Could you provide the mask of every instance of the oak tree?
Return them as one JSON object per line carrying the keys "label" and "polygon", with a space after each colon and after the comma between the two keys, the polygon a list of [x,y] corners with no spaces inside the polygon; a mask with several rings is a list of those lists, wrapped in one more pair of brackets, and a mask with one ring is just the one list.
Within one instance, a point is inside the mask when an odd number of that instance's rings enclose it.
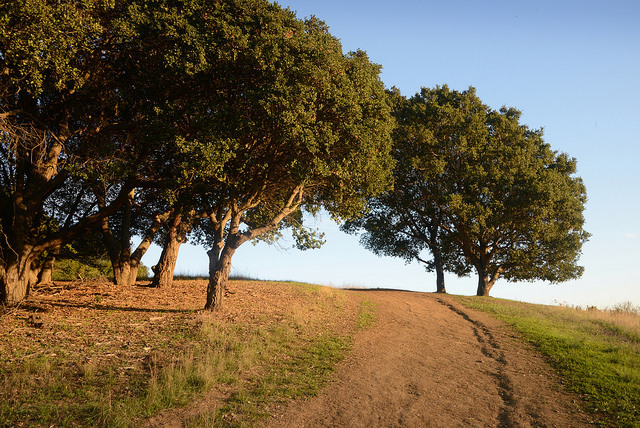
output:
{"label": "oak tree", "polygon": [[288,224],[294,225],[293,217],[302,218],[299,213],[324,207],[336,217],[353,217],[359,213],[366,197],[385,189],[389,182],[392,160],[389,153],[392,123],[378,66],[371,63],[364,52],[343,53],[339,41],[330,34],[325,24],[316,19],[300,20],[289,10],[262,0],[228,2],[208,10],[206,23],[185,15],[189,25],[201,25],[198,34],[216,41],[216,46],[225,46],[224,56],[212,48],[213,43],[203,43],[202,56],[208,65],[194,75],[199,103],[189,103],[189,131],[177,143],[180,175],[189,179],[196,209],[208,216],[212,247],[209,251],[210,275],[206,308],[220,308],[233,254],[241,245]]}
{"label": "oak tree", "polygon": [[[384,224],[364,223],[369,227],[368,244],[383,252],[391,245],[396,252],[405,248],[414,252],[424,244],[434,251],[434,260],[444,254],[457,274],[466,274],[459,261],[474,269],[478,275],[477,295],[487,295],[499,277],[514,281],[538,279],[557,282],[579,277],[584,269],[577,264],[582,245],[590,236],[583,228],[586,191],[581,179],[576,176],[576,160],[563,153],[554,152],[544,140],[542,130],[532,130],[520,123],[520,112],[512,108],[493,110],[481,102],[473,88],[462,92],[450,90],[446,85],[432,89],[424,88],[397,110],[398,130],[395,134],[398,163],[395,197],[374,200],[372,214],[389,220]],[[376,238],[376,227],[382,228],[384,233],[401,235],[388,243]],[[426,233],[420,236],[417,226],[421,222]],[[389,209],[393,213],[383,213],[382,209]]]}
{"label": "oak tree", "polygon": [[67,218],[57,219],[58,228],[47,228],[45,220],[54,214],[45,209],[46,203],[57,190],[78,182],[86,170],[89,160],[110,162],[115,168],[119,168],[118,151],[110,151],[108,157],[96,158],[98,153],[108,148],[95,151],[98,134],[113,124],[119,96],[113,92],[114,77],[106,49],[110,35],[103,24],[110,5],[102,1],[57,1],[29,2],[10,0],[0,5],[0,148],[2,222],[0,226],[0,297],[3,303],[16,304],[26,297],[33,275],[33,264],[45,251],[54,250],[95,223],[125,201],[131,182],[127,180],[101,210],[67,212]]}
{"label": "oak tree", "polygon": [[[15,305],[27,295],[35,261],[46,252],[51,252],[80,234],[105,224],[106,218],[130,207],[134,190],[161,181],[166,161],[164,146],[176,128],[161,111],[170,94],[164,92],[167,81],[180,83],[181,70],[163,61],[168,52],[161,43],[166,39],[139,31],[141,22],[148,18],[143,5],[130,1],[89,0],[81,2],[71,0],[32,2],[9,0],[0,5],[0,144],[2,218],[0,234],[0,296],[3,302]],[[156,14],[165,10],[166,2],[146,2]],[[129,252],[124,231],[117,240],[125,243],[120,250],[121,255]],[[58,227],[54,229],[44,227],[46,218],[53,218]],[[77,198],[61,195],[68,189],[77,189]],[[128,215],[123,212],[119,217],[124,220]],[[171,28],[164,27],[165,33],[171,33]]]}

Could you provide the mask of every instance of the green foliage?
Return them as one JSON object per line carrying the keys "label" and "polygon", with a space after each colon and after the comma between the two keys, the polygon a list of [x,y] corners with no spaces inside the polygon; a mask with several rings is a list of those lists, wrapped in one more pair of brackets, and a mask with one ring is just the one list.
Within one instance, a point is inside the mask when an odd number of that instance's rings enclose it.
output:
{"label": "green foliage", "polygon": [[[249,4],[231,3],[230,10],[220,9],[214,16],[231,28],[227,36],[207,29],[204,35],[215,39],[216,45],[242,45],[243,49],[233,50],[233,57],[220,57],[219,49],[206,52],[208,62],[218,58],[217,67],[203,72],[201,78],[215,78],[218,89],[232,96],[221,100],[216,92],[203,92],[201,88],[193,87],[193,108],[202,109],[191,140],[181,142],[182,175],[202,180],[205,192],[211,192],[212,202],[224,209],[234,200],[246,200],[256,193],[262,202],[245,215],[251,229],[268,223],[287,203],[292,191],[300,185],[305,187],[304,207],[324,203],[334,214],[353,215],[363,194],[378,191],[388,183],[390,117],[385,101],[384,88],[378,77],[379,68],[370,63],[363,52],[344,55],[337,39],[330,35],[323,24],[317,20],[303,21],[296,19],[293,13],[262,1],[254,1]],[[202,168],[202,156],[191,166],[193,149],[205,156],[207,168]],[[206,115],[202,113],[215,108],[218,115]],[[220,74],[220,68],[234,72]],[[243,35],[238,41],[235,34]]]}
{"label": "green foliage", "polygon": [[590,235],[583,230],[586,193],[582,180],[574,176],[577,162],[566,154],[554,152],[542,139],[542,130],[532,130],[519,123],[520,112],[512,108],[503,108],[496,112],[482,103],[472,88],[464,92],[452,91],[446,86],[426,89],[405,101],[396,91],[389,94],[394,103],[398,128],[395,133],[396,184],[394,189],[369,202],[370,212],[364,219],[345,226],[347,230],[365,229],[364,244],[378,253],[402,257],[408,260],[420,258],[420,251],[426,247],[448,270],[464,276],[473,266],[479,275],[478,294],[486,294],[499,276],[512,281],[540,279],[557,282],[579,277],[584,269],[577,264],[582,244]]}
{"label": "green foliage", "polygon": [[[58,281],[93,280],[111,278],[113,274],[112,266],[110,261],[105,259],[88,259],[82,260],[64,258],[66,259],[59,259],[55,261],[52,276],[52,280]],[[148,279],[150,275],[150,271],[148,267],[143,264],[139,264],[137,278],[140,279]]]}
{"label": "green foliage", "polygon": [[589,411],[597,417],[604,426],[638,426],[640,422],[640,339],[637,328],[633,330],[609,317],[602,317],[599,311],[582,311],[569,308],[535,305],[496,299],[457,297],[467,306],[488,312],[510,324],[541,351],[565,379],[565,385],[585,398]]}
{"label": "green foliage", "polygon": [[106,278],[112,276],[111,263],[107,260],[97,260],[90,264],[86,264],[80,261],[72,259],[60,259],[55,262],[52,277],[54,281],[92,280]]}
{"label": "green foliage", "polygon": [[149,279],[151,275],[150,269],[148,267],[141,263],[138,267],[137,279]]}
{"label": "green foliage", "polygon": [[62,92],[73,92],[82,86],[88,78],[83,69],[83,60],[92,49],[92,44],[101,36],[102,28],[96,15],[102,10],[108,9],[110,1],[100,0],[78,2],[69,0],[57,1],[7,0],[0,8],[0,61],[5,71],[2,90],[12,89],[18,93],[22,88],[35,97],[51,87]]}
{"label": "green foliage", "polygon": [[[2,200],[27,208],[3,214],[3,230],[16,254],[48,251],[97,225],[107,215],[111,225],[130,191],[151,188],[148,193],[159,200],[149,212],[176,207],[222,217],[216,229],[227,234],[226,213],[235,213],[233,233],[250,233],[249,240],[277,228],[292,227],[299,248],[317,247],[323,240],[297,222],[302,211],[315,212],[323,205],[335,217],[351,218],[361,213],[366,197],[388,188],[392,163],[390,152],[392,121],[378,65],[372,64],[363,51],[344,53],[338,39],[330,34],[326,25],[317,19],[299,20],[292,11],[265,0],[236,0],[220,2],[124,0],[49,1],[9,0],[0,7],[0,128],[10,131],[2,136]],[[54,216],[61,229],[35,237],[42,213]],[[25,130],[34,130],[33,135],[23,136]],[[32,198],[21,205],[14,201]]]}

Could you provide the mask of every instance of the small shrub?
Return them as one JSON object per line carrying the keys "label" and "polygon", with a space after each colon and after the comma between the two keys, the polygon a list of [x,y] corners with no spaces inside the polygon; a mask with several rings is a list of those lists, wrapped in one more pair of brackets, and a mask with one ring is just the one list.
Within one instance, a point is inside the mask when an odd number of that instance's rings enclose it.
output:
{"label": "small shrub", "polygon": [[145,280],[150,278],[151,276],[150,270],[148,267],[141,263],[138,268],[137,279],[140,280]]}
{"label": "small shrub", "polygon": [[52,275],[54,281],[69,281],[91,279],[99,279],[107,277],[107,276],[101,266],[92,266],[73,259],[62,259],[56,261],[54,267]]}
{"label": "small shrub", "polygon": [[624,302],[622,302],[615,305],[609,309],[610,311],[614,312],[631,314],[640,315],[640,307],[634,306],[632,302],[628,301]]}

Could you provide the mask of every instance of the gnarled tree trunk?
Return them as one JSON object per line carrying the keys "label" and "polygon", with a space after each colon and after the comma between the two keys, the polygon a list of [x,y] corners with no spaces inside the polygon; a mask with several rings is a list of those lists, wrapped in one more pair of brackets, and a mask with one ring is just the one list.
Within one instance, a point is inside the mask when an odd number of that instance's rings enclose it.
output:
{"label": "gnarled tree trunk", "polygon": [[493,286],[499,277],[503,270],[500,266],[492,273],[487,272],[487,269],[483,266],[475,266],[478,273],[478,281],[477,296],[489,296],[490,291]]}
{"label": "gnarled tree trunk", "polygon": [[132,285],[130,281],[130,271],[131,271],[129,262],[125,258],[125,261],[119,258],[115,260],[112,259],[112,265],[114,276],[114,283],[117,285]]}
{"label": "gnarled tree trunk", "polygon": [[116,285],[134,285],[137,279],[142,256],[143,256],[149,246],[144,240],[132,254],[125,248],[122,249],[120,256],[115,262],[112,260],[114,275],[114,281]]}
{"label": "gnarled tree trunk", "polygon": [[[304,186],[300,185],[292,189],[289,199],[279,211],[275,212],[271,220],[260,226],[242,232],[238,229],[243,219],[243,214],[246,210],[256,207],[260,201],[250,197],[245,203],[233,206],[228,211],[228,215],[223,216],[220,212],[218,216],[214,214],[209,216],[215,229],[214,246],[208,253],[209,257],[209,280],[205,310],[219,310],[222,306],[225,288],[231,268],[231,258],[240,245],[276,228],[282,220],[296,210],[301,204],[304,192]],[[226,241],[224,237],[225,224],[230,219]]]}
{"label": "gnarled tree trunk", "polygon": [[176,236],[169,236],[164,246],[159,260],[153,269],[154,275],[152,285],[156,287],[163,287],[171,285],[173,279],[179,251],[182,241]]}
{"label": "gnarled tree trunk", "polygon": [[28,297],[31,286],[33,282],[33,276],[31,266],[31,261],[29,255],[22,254],[18,257],[8,261],[0,270],[0,298],[3,303],[10,306],[14,306],[18,304]]}
{"label": "gnarled tree trunk", "polygon": [[209,281],[207,291],[207,297],[205,309],[210,310],[220,310],[222,307],[224,292],[226,288],[226,283],[230,273],[232,257],[236,250],[226,246],[219,259],[216,255],[217,251],[213,250],[207,251],[210,259],[209,264]]}
{"label": "gnarled tree trunk", "polygon": [[153,286],[160,287],[169,286],[173,280],[178,255],[180,246],[186,241],[186,236],[191,228],[191,224],[186,224],[182,220],[182,215],[178,214],[171,220],[164,247],[159,260],[153,270],[154,271]]}
{"label": "gnarled tree trunk", "polygon": [[[209,282],[207,292],[207,299],[205,309],[210,310],[218,310],[222,308],[222,303],[227,281],[230,273],[232,256],[240,245],[249,239],[242,234],[238,233],[227,237],[227,242],[220,253],[218,245],[210,250],[207,253],[209,257]],[[219,245],[223,245],[223,242],[218,242]]]}

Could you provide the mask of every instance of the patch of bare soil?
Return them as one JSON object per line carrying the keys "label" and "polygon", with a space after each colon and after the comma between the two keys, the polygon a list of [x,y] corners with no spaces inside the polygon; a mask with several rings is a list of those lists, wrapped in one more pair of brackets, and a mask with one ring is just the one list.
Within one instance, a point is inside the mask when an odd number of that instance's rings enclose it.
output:
{"label": "patch of bare soil", "polygon": [[[55,352],[64,352],[66,356],[76,355],[75,362],[97,364],[106,361],[119,360],[124,369],[134,366],[154,350],[162,351],[166,342],[177,343],[176,337],[166,337],[196,327],[205,304],[207,281],[203,280],[175,281],[171,287],[153,288],[147,281],[128,287],[119,287],[104,281],[62,282],[32,290],[30,297],[17,308],[0,308],[0,336],[7,339],[0,347],[0,362],[7,363],[40,355],[56,356]],[[298,307],[303,307],[300,302],[310,296],[302,296],[284,283],[256,281],[229,281],[223,310],[206,315],[225,322],[250,323],[254,325],[270,324],[279,321]]]}
{"label": "patch of bare soil", "polygon": [[525,343],[507,326],[488,315],[465,308],[446,295],[441,295],[393,291],[370,290],[350,292],[356,298],[367,298],[377,304],[378,321],[371,328],[357,335],[352,353],[335,372],[332,383],[316,397],[293,402],[281,409],[269,423],[270,427],[383,427],[401,426],[412,427],[446,427],[459,426],[492,427],[578,427],[590,425],[589,417],[580,411],[577,398],[564,391],[560,382],[541,356]]}

